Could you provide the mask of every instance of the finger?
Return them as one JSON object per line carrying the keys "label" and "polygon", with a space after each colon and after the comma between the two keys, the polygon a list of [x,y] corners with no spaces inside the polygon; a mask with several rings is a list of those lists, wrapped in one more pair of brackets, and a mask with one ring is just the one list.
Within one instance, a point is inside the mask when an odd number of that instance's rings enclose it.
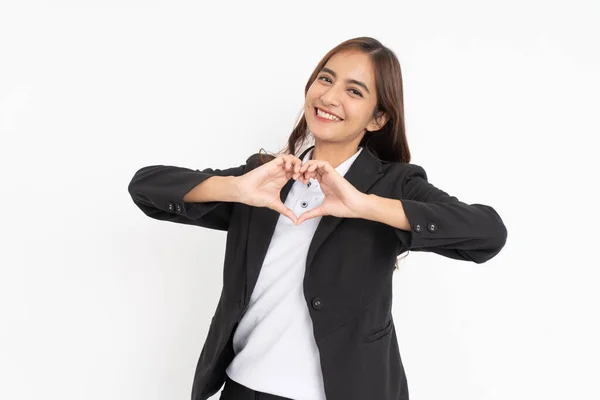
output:
{"label": "finger", "polygon": [[292,179],[294,174],[291,164],[291,160],[288,155],[283,154],[279,156],[281,160],[281,164],[279,166],[282,170],[285,175],[287,180]]}
{"label": "finger", "polygon": [[294,155],[286,155],[288,154],[284,155],[284,158],[286,162],[286,170],[290,170],[295,172],[293,173],[298,173],[302,165],[302,161],[297,157]]}
{"label": "finger", "polygon": [[323,171],[327,172],[328,173],[332,173],[336,171],[331,164],[327,163],[326,162],[323,166]]}
{"label": "finger", "polygon": [[307,162],[303,163],[300,169],[300,172],[305,172],[308,168],[309,167],[313,164],[314,164],[315,160],[308,160]]}
{"label": "finger", "polygon": [[297,179],[300,175],[300,169],[302,165],[302,164],[301,160],[297,157],[293,155],[284,155],[285,164],[285,168],[286,172],[291,172],[287,179],[294,178],[292,179]]}
{"label": "finger", "polygon": [[294,164],[294,169],[295,173],[299,173],[302,166],[302,160],[299,158],[295,156],[292,156],[292,157]]}
{"label": "finger", "polygon": [[305,172],[305,176],[309,177],[310,178],[316,178],[319,174],[319,169],[317,168],[311,169],[313,168],[309,169]]}
{"label": "finger", "polygon": [[324,208],[320,206],[305,212],[300,215],[297,220],[297,225],[301,224],[305,221],[309,219],[317,217],[326,215]]}
{"label": "finger", "polygon": [[301,161],[300,159],[296,158],[294,158],[293,161],[293,179],[298,180],[302,175],[300,171],[302,166]]}
{"label": "finger", "polygon": [[285,165],[285,169],[286,171],[290,171],[292,167],[292,163],[290,157],[288,155],[284,155]]}
{"label": "finger", "polygon": [[277,166],[281,166],[284,161],[282,157],[281,156],[277,156],[277,157],[270,161],[269,161],[268,165],[269,164]]}
{"label": "finger", "polygon": [[311,178],[315,177],[316,174],[313,172],[305,172],[302,174],[303,180],[303,181],[306,185]]}
{"label": "finger", "polygon": [[273,165],[272,174],[277,174],[282,172],[287,173],[286,166],[287,161],[285,157],[285,155],[280,155],[272,161]]}
{"label": "finger", "polygon": [[307,177],[315,177],[320,174],[321,175],[334,170],[332,166],[326,161],[320,160],[310,160],[304,163],[300,169],[300,173]]}
{"label": "finger", "polygon": [[315,163],[311,165],[308,169],[308,171],[315,171],[319,168],[323,168],[322,167],[323,162],[315,162]]}
{"label": "finger", "polygon": [[324,163],[321,163],[316,167],[314,171],[315,174],[315,178],[320,180],[321,179],[326,175],[330,173],[335,175],[336,171],[329,163],[326,162],[322,162]]}
{"label": "finger", "polygon": [[321,164],[317,163],[312,165],[311,165],[304,174],[307,178],[311,178],[320,179],[321,177],[325,172],[323,168],[325,167]]}

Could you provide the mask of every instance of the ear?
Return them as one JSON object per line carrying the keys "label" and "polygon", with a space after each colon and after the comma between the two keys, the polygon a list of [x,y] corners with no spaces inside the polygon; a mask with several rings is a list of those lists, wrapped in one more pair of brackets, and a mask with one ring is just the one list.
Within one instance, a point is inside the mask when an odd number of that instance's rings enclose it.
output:
{"label": "ear", "polygon": [[377,116],[373,118],[371,122],[367,125],[366,130],[370,132],[380,130],[386,124],[390,117],[386,114],[388,113],[380,112],[379,112]]}

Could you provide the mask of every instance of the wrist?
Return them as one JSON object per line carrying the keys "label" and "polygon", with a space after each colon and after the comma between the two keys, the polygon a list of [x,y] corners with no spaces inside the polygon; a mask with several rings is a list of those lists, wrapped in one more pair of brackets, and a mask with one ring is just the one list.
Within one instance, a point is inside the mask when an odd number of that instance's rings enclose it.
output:
{"label": "wrist", "polygon": [[242,193],[240,189],[240,177],[234,176],[224,177],[224,180],[226,199],[225,201],[230,202],[242,202]]}
{"label": "wrist", "polygon": [[360,201],[360,205],[361,206],[357,207],[358,212],[357,218],[360,218],[372,220],[376,217],[377,203],[377,196],[371,194],[361,193]]}

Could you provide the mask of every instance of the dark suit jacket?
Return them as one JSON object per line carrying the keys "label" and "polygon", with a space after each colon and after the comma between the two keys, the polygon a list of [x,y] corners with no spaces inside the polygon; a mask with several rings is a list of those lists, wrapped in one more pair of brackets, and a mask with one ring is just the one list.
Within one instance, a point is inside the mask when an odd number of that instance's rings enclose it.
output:
{"label": "dark suit jacket", "polygon": [[[408,389],[391,312],[392,302],[392,276],[397,255],[407,250],[431,252],[454,259],[483,263],[495,256],[505,246],[507,230],[501,218],[492,207],[481,204],[467,204],[428,183],[425,169],[415,164],[383,162],[364,149],[344,177],[360,191],[402,201],[411,229],[406,232],[385,224],[368,220],[323,216],[309,247],[303,284],[306,302],[313,324],[315,340],[319,350],[326,395],[329,400],[409,400]],[[259,165],[256,153],[243,165],[223,170],[215,169],[193,170],[181,167],[157,165],[145,167],[136,172],[128,187],[134,203],[150,218],[227,231],[222,293],[197,365],[192,390],[192,400],[204,400],[216,393],[224,383],[226,368],[233,358],[232,337],[252,294],[279,215],[271,209],[226,202],[186,203],[182,199],[188,191],[211,176],[239,176]],[[281,198],[284,202],[294,180],[290,180],[281,191]]]}

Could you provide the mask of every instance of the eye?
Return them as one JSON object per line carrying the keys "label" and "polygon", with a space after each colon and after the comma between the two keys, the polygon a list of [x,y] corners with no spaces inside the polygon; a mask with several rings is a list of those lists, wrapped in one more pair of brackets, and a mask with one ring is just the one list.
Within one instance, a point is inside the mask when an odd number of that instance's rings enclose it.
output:
{"label": "eye", "polygon": [[363,97],[362,93],[359,91],[355,89],[348,89],[352,92],[357,95],[361,97]]}
{"label": "eye", "polygon": [[321,76],[317,79],[321,80],[325,80],[330,83],[331,83],[331,79],[329,77],[325,76]]}

